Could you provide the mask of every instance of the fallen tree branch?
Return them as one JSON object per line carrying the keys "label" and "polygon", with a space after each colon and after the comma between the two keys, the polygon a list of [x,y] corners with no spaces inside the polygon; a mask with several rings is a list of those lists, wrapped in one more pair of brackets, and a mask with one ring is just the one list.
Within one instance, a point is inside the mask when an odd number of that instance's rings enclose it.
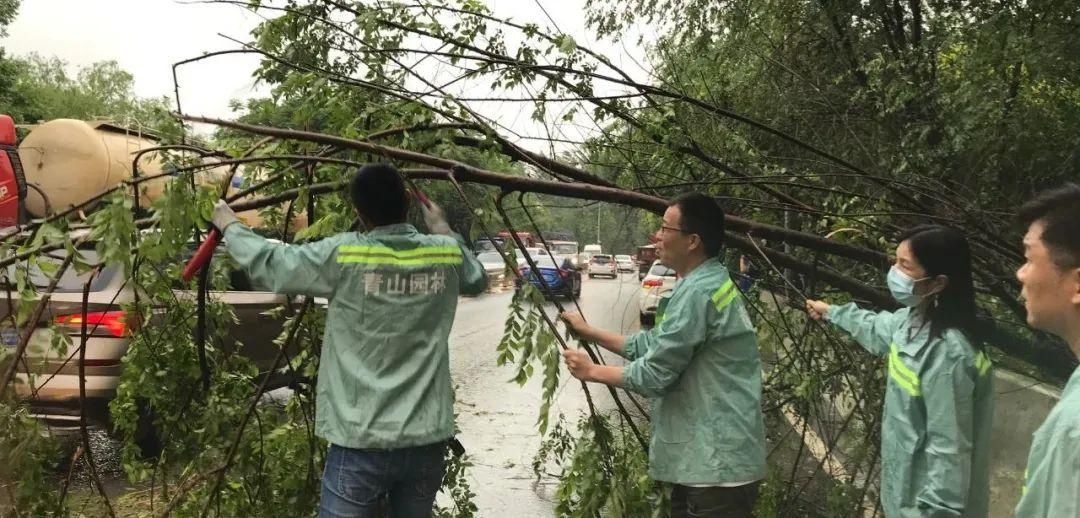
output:
{"label": "fallen tree branch", "polygon": [[[411,163],[426,165],[448,171],[453,168],[459,181],[486,184],[516,190],[617,203],[660,213],[667,208],[667,200],[661,198],[614,187],[581,183],[552,182],[488,171],[452,160],[408,150],[319,133],[254,125],[213,118],[176,114],[178,118],[193,122],[201,122],[262,135],[288,139],[309,141],[357,150]],[[886,255],[876,251],[839,243],[811,234],[728,215],[725,222],[729,228],[773,241],[789,243],[856,260],[874,266],[883,266],[888,263]],[[434,176],[446,176],[444,172]]]}

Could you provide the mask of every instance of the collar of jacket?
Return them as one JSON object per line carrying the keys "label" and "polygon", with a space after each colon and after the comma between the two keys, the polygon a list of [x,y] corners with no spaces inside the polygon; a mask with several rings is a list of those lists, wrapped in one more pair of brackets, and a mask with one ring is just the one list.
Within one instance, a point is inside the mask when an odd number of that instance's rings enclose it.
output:
{"label": "collar of jacket", "polygon": [[682,281],[693,279],[704,275],[709,271],[721,266],[718,258],[713,257],[707,259],[692,270],[685,276],[680,279]]}
{"label": "collar of jacket", "polygon": [[369,236],[388,235],[396,235],[417,234],[418,232],[414,226],[408,223],[399,223],[376,227],[365,234]]}

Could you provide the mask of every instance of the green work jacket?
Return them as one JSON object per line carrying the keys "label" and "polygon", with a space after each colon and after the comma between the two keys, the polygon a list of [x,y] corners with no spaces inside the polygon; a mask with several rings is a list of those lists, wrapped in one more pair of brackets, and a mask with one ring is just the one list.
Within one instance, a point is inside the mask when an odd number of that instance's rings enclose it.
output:
{"label": "green work jacket", "polygon": [[1015,513],[1018,518],[1080,518],[1080,367],[1070,377],[1059,401],[1033,436],[1021,499]]}
{"label": "green work jacket", "polygon": [[761,405],[762,385],[761,363],[755,333],[737,289],[718,259],[709,259],[677,282],[665,307],[657,316],[657,326],[626,338],[623,354],[630,361],[623,370],[622,386],[652,398],[649,472],[652,479],[679,484],[725,484],[757,481],[765,477],[765,439]]}
{"label": "green work jacket", "polygon": [[248,271],[254,283],[276,292],[327,298],[329,302],[317,383],[316,434],[330,442],[343,447],[392,449],[430,444],[449,439],[454,433],[453,397],[448,358],[448,338],[454,318],[459,294],[479,294],[486,288],[485,270],[457,236],[421,234],[410,224],[386,225],[365,233],[345,232],[310,244],[288,245],[267,241],[242,224],[231,224],[224,230],[225,243],[232,258]]}
{"label": "green work jacket", "polygon": [[908,308],[893,312],[871,312],[851,303],[831,307],[827,315],[829,321],[852,335],[857,342],[874,355],[887,357],[888,375],[881,430],[881,501],[886,518],[986,517],[988,512],[989,486],[989,443],[993,413],[993,369],[988,356],[974,347],[963,333],[956,329],[945,329],[939,337],[930,339],[928,326]]}

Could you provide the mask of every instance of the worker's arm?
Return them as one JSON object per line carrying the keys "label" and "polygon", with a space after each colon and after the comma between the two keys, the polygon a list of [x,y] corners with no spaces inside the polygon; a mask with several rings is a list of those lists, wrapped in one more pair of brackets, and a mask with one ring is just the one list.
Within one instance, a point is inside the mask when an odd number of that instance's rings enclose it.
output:
{"label": "worker's arm", "polygon": [[256,234],[243,224],[237,223],[228,226],[225,232],[225,244],[230,255],[240,266],[246,270],[254,283],[275,292],[330,298],[337,283],[339,269],[335,261],[337,245],[335,240],[331,238],[304,245],[290,245],[271,242]]}
{"label": "worker's arm", "polygon": [[482,293],[487,289],[488,281],[486,271],[483,266],[468,247],[462,237],[455,233],[448,234],[456,240],[463,256],[463,262],[459,271],[459,289],[461,294],[468,295],[477,295]]}
{"label": "worker's arm", "polygon": [[906,311],[894,312],[875,312],[862,309],[852,302],[847,304],[830,306],[823,316],[830,322],[851,334],[854,339],[869,352],[877,356],[883,356],[888,353],[893,334],[903,322],[907,315]]}
{"label": "worker's arm", "polygon": [[[622,369],[619,385],[651,397],[658,397],[667,393],[676,383],[691,361],[695,353],[705,342],[710,324],[716,317],[717,310],[708,295],[689,289],[672,298],[661,325],[635,339],[634,347],[640,347],[638,339],[655,340],[640,355]],[[649,342],[639,342],[643,345]]]}
{"label": "worker's arm", "polygon": [[271,242],[255,233],[237,219],[235,215],[223,201],[219,201],[214,210],[213,224],[223,233],[225,245],[231,257],[247,271],[253,282],[274,292],[331,298],[337,283],[339,268],[335,261],[337,246],[336,240],[331,238],[304,245],[289,245]]}
{"label": "worker's arm", "polygon": [[485,269],[468,247],[462,237],[451,229],[446,221],[443,210],[435,203],[426,198],[420,203],[421,212],[430,232],[434,234],[439,234],[453,238],[463,257],[462,263],[458,269],[459,287],[459,293],[466,295],[477,295],[483,293],[487,287],[488,281]]}
{"label": "worker's arm", "polygon": [[645,348],[633,343],[629,348],[627,345],[631,339],[618,333],[597,328],[587,323],[580,312],[563,312],[561,317],[576,334],[587,342],[594,343],[612,352],[631,360],[637,356],[637,352]]}

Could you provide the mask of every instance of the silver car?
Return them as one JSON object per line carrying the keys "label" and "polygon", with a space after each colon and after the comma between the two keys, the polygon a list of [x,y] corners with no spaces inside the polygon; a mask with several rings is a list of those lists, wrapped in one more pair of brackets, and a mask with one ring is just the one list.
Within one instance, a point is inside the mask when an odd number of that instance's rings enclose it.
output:
{"label": "silver car", "polygon": [[[79,371],[80,343],[84,313],[82,307],[83,289],[91,274],[79,275],[70,267],[61,277],[42,316],[32,329],[25,356],[16,373],[15,393],[27,403],[33,415],[45,423],[50,433],[60,435],[77,431],[82,413],[92,425],[109,425],[108,403],[115,397],[123,365],[122,359],[141,324],[128,319],[122,305],[133,301],[134,291],[119,268],[106,266],[92,279],[85,314],[88,333],[84,363],[86,404],[80,406]],[[249,358],[264,371],[269,370],[278,351],[274,341],[282,331],[283,318],[269,316],[268,311],[288,302],[288,296],[257,289],[242,270],[232,270],[229,275],[230,290],[211,293],[212,297],[232,306],[237,320],[230,326],[226,347],[243,342],[239,353]],[[7,353],[14,353],[23,331],[14,327],[13,298],[6,298],[2,301],[5,317],[0,324],[0,338]],[[43,292],[52,279],[36,269],[29,269],[29,280]],[[140,446],[149,454],[156,439],[151,428],[140,432]],[[57,350],[55,332],[63,332],[70,338],[71,346],[65,351]],[[13,265],[0,279],[11,294],[15,285]],[[177,298],[192,300],[196,292],[177,288],[173,293]],[[99,261],[94,250],[83,250],[79,252],[90,264]],[[276,375],[272,385],[279,387],[295,380]],[[66,252],[62,250],[50,254],[57,263],[62,261]],[[225,260],[222,246],[217,253],[218,260]],[[8,359],[0,362],[3,369],[10,365]]]}

